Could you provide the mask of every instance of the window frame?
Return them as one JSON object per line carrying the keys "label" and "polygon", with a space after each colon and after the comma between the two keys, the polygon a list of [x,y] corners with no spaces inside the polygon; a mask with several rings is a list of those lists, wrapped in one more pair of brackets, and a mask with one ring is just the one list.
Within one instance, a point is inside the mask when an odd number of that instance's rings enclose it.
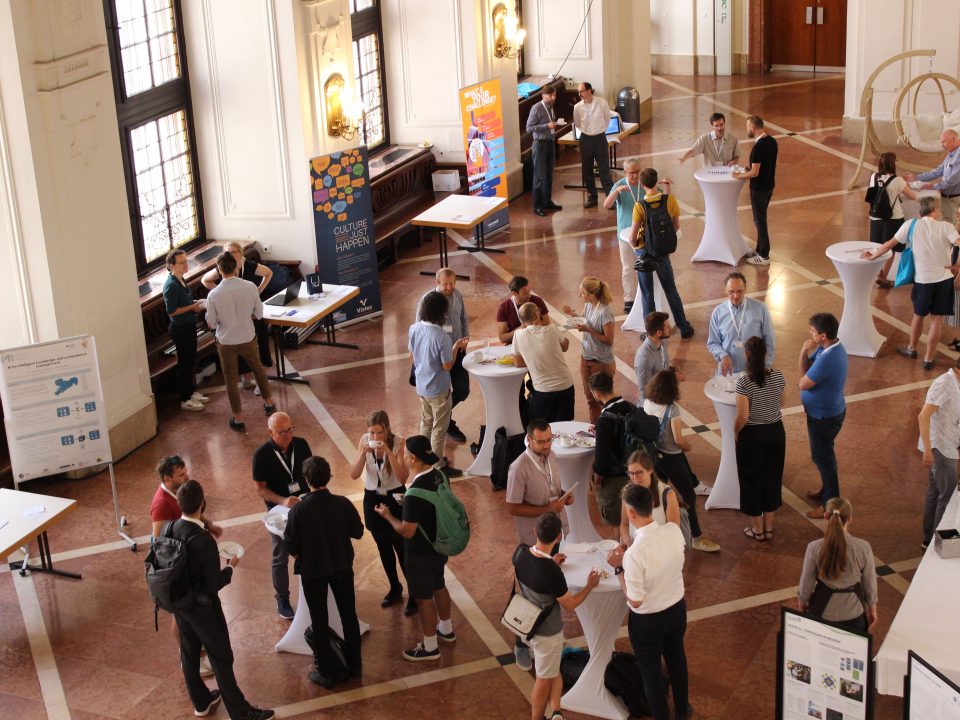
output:
{"label": "window frame", "polygon": [[[528,77],[525,66],[525,42],[518,51],[517,64],[517,78],[518,82]],[[522,0],[515,0],[515,11],[518,22],[518,27],[523,27]]]}
{"label": "window frame", "polygon": [[142,278],[164,265],[164,256],[147,262],[145,251],[135,170],[133,162],[132,130],[143,125],[179,111],[184,111],[188,148],[188,154],[192,175],[194,204],[197,218],[197,237],[177,247],[188,253],[207,241],[197,153],[197,146],[183,27],[183,18],[180,0],[172,0],[180,77],[127,98],[125,91],[119,34],[119,25],[114,0],[103,0],[107,35],[107,45],[110,58],[120,141],[120,146],[138,277]]}
{"label": "window frame", "polygon": [[[350,52],[352,61],[357,62],[354,49],[354,43],[361,38],[368,35],[375,35],[378,46],[380,91],[383,118],[384,140],[373,148],[368,147],[370,157],[386,150],[391,146],[388,96],[386,83],[385,62],[385,54],[380,0],[375,0],[371,7],[350,14],[351,30],[351,39]],[[362,95],[362,88],[357,88],[358,92]],[[358,67],[355,72],[359,73]]]}

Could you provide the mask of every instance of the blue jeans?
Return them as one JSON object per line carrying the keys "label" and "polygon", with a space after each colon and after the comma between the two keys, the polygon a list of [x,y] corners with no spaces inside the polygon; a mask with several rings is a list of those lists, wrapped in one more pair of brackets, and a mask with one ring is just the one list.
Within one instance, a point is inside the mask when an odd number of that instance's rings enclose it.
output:
{"label": "blue jeans", "polygon": [[[680,330],[682,335],[686,335],[694,329],[687,321],[682,302],[676,287],[670,258],[666,256],[659,259],[659,266],[656,272],[665,293],[675,324]],[[653,272],[638,272],[638,276],[643,313],[644,317],[655,310]],[[647,257],[645,251],[639,250],[637,254],[638,258]]]}
{"label": "blue jeans", "polygon": [[834,442],[842,427],[845,416],[845,410],[837,415],[829,418],[817,419],[807,415],[807,427],[812,459],[817,467],[821,477],[821,484],[822,498],[824,506],[829,499],[839,496],[839,483],[837,463],[834,447]]}

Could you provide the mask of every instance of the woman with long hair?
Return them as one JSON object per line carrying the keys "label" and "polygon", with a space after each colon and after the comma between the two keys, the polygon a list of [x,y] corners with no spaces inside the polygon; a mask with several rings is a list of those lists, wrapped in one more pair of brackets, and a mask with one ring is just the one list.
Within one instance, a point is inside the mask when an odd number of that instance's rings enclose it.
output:
{"label": "woman with long hair", "polygon": [[877,621],[877,579],[873,552],[869,543],[849,534],[849,527],[852,517],[852,505],[843,497],[833,497],[825,504],[824,514],[827,524],[823,538],[810,542],[807,547],[798,590],[799,609],[816,617],[838,623],[852,630],[871,633]]}
{"label": "woman with long hair", "polygon": [[[615,318],[610,306],[613,298],[607,283],[597,278],[588,276],[583,279],[579,287],[580,296],[584,303],[583,315],[584,321],[577,324],[576,329],[582,333],[582,348],[580,365],[582,384],[588,404],[591,424],[595,424],[600,414],[601,408],[600,404],[593,396],[589,387],[589,379],[592,374],[602,371],[614,378],[616,371],[616,366],[613,348],[615,325]],[[576,317],[576,312],[568,305],[564,305],[561,309],[567,316]]]}
{"label": "woman with long hair", "polygon": [[737,413],[734,430],[740,489],[740,511],[750,518],[751,526],[744,528],[744,535],[758,541],[772,540],[774,531],[774,514],[781,504],[782,481],[786,444],[781,412],[786,383],[781,370],[765,367],[767,344],[762,337],[753,336],[745,342],[746,372],[736,382]]}
{"label": "woman with long hair", "polygon": [[646,386],[643,408],[645,412],[656,417],[661,423],[662,432],[656,443],[661,456],[657,469],[660,474],[666,477],[687,504],[694,549],[706,552],[717,552],[721,547],[702,533],[696,510],[696,495],[693,487],[689,468],[682,454],[692,449],[690,441],[683,436],[679,409],[676,404],[680,397],[678,378],[675,369],[668,369],[657,373]]}
{"label": "woman with long hair", "polygon": [[[870,177],[870,186],[883,187],[887,182],[886,191],[892,210],[891,218],[879,218],[870,216],[870,242],[882,244],[891,239],[904,222],[904,216],[901,195],[915,201],[918,197],[916,192],[910,188],[905,179],[897,175],[896,164],[896,154],[892,152],[884,152],[878,156],[878,171]],[[899,242],[893,249],[890,257],[883,265],[879,272],[876,282],[880,288],[889,289],[894,285],[887,277],[894,261],[895,254],[903,251],[906,247]]]}
{"label": "woman with long hair", "polygon": [[[389,582],[389,590],[381,602],[381,607],[388,607],[401,599],[403,590],[397,571],[397,565],[404,569],[403,539],[373,508],[383,503],[398,520],[402,518],[401,502],[409,472],[402,450],[404,439],[392,432],[388,415],[382,409],[371,413],[367,419],[368,430],[359,440],[357,457],[350,469],[351,480],[364,476],[364,496],[363,500],[364,522],[376,542],[381,562]],[[404,613],[410,615],[417,613],[416,602],[409,598]]]}
{"label": "woman with long hair", "polygon": [[[680,527],[680,506],[678,497],[671,487],[658,479],[654,469],[654,461],[645,450],[637,450],[630,455],[627,462],[627,472],[629,483],[643,486],[650,490],[653,502],[653,512],[652,516],[657,523],[661,525],[672,522]],[[625,501],[621,500],[623,504],[619,534],[621,546],[626,547],[630,545],[635,534],[635,529],[629,522]]]}

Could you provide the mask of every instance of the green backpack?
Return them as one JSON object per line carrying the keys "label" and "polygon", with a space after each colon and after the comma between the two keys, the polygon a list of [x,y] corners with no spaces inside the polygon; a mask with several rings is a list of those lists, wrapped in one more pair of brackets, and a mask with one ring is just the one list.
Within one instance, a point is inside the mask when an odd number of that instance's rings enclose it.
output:
{"label": "green backpack", "polygon": [[440,555],[454,556],[462,552],[467,546],[470,536],[470,524],[465,507],[452,491],[448,480],[439,469],[443,480],[439,482],[436,492],[417,488],[408,488],[405,493],[405,497],[416,497],[431,503],[435,510],[437,531],[435,540],[431,541],[421,525],[418,530]]}

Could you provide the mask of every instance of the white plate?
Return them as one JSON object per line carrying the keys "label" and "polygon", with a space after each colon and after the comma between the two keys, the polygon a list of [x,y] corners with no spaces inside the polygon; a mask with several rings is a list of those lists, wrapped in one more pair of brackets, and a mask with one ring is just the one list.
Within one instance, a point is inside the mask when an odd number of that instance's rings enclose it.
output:
{"label": "white plate", "polygon": [[278,513],[268,512],[264,519],[264,523],[280,533],[284,532],[287,522],[289,516],[285,513]]}
{"label": "white plate", "polygon": [[616,548],[619,544],[616,540],[610,539],[604,539],[593,544],[595,548],[607,552]]}
{"label": "white plate", "polygon": [[576,445],[582,448],[591,448],[595,447],[596,443],[596,439],[589,437],[578,437],[575,442]]}
{"label": "white plate", "polygon": [[218,544],[218,550],[221,557],[228,560],[234,557],[242,558],[245,552],[243,546],[236,542],[227,540]]}
{"label": "white plate", "polygon": [[586,318],[579,316],[575,317],[570,317],[566,318],[563,327],[566,329],[576,329],[577,325],[586,323]]}

